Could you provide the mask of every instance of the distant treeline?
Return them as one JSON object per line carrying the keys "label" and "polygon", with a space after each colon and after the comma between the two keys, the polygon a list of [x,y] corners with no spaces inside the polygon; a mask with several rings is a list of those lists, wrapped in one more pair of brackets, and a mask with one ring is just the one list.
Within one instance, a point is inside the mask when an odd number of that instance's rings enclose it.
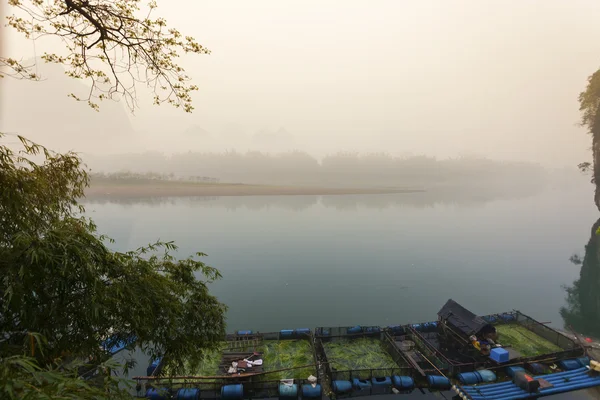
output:
{"label": "distant treeline", "polygon": [[128,182],[151,181],[185,181],[194,182],[215,183],[220,182],[218,178],[203,176],[177,176],[173,173],[166,173],[148,172],[140,173],[128,171],[120,171],[118,172],[93,172],[89,175],[93,181],[115,181]]}
{"label": "distant treeline", "polygon": [[377,185],[421,186],[435,184],[502,184],[520,182],[540,182],[544,180],[545,170],[539,166],[531,163],[501,162],[483,158],[469,157],[440,160],[424,156],[418,156],[405,158],[395,157],[385,154],[373,154],[341,153],[325,157],[320,161],[304,152],[293,152],[275,155],[257,152],[196,153],[192,152],[176,154],[168,156],[160,153],[150,152],[138,154],[129,154],[98,157],[87,156],[83,159],[94,172],[114,173],[126,171],[131,174],[148,174],[167,179],[188,179],[192,177],[210,177],[222,182],[274,184]]}

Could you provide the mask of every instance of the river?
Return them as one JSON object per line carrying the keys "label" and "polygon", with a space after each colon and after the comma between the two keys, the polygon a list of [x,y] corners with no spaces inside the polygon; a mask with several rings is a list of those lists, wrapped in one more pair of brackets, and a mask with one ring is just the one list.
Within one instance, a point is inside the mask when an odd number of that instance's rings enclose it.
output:
{"label": "river", "polygon": [[[228,330],[248,329],[266,332],[305,327],[361,325],[384,325],[435,320],[437,311],[451,297],[479,315],[516,309],[557,328],[565,326],[560,311],[566,304],[566,288],[579,278],[581,268],[568,260],[574,253],[584,257],[584,248],[590,239],[590,230],[599,216],[592,202],[592,187],[585,182],[564,187],[552,187],[525,193],[494,195],[462,191],[378,195],[233,197],[88,200],[85,204],[99,231],[115,239],[114,250],[129,250],[157,240],[175,240],[182,258],[199,251],[209,254],[204,261],[222,271],[223,278],[211,286],[212,293],[229,306]],[[585,393],[556,398],[588,398]]]}
{"label": "river", "polygon": [[572,254],[582,254],[597,213],[591,199],[591,185],[582,183],[565,190],[555,187],[521,196],[517,194],[498,199],[467,193],[455,196],[420,193],[380,195],[236,197],[118,200],[86,203],[87,212],[96,222],[99,230],[117,241],[112,246],[118,250],[132,249],[159,239],[176,241],[181,257],[200,251],[208,254],[204,261],[222,271],[223,279],[210,288],[228,307],[228,330],[247,329],[263,331],[308,327],[365,324],[382,325],[435,320],[438,309],[451,297],[479,314],[517,309],[555,327],[563,327],[559,310],[565,303],[565,286],[579,277],[579,268],[568,261]]}

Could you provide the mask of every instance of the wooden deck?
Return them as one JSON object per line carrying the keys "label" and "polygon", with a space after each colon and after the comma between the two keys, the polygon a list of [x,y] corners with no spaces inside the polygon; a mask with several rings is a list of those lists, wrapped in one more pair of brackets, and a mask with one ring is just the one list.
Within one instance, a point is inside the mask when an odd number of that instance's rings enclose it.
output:
{"label": "wooden deck", "polygon": [[[248,368],[242,368],[244,363],[243,360],[248,358],[254,355],[254,352],[223,352],[222,355],[221,361],[219,365],[219,373],[223,375],[232,375],[227,372],[230,366],[231,367],[233,362],[237,362],[241,365],[238,365],[238,371],[246,375],[251,374],[255,374],[264,372],[263,365],[255,366]],[[253,358],[258,359],[262,357],[259,355]],[[244,369],[246,371],[240,371],[240,369]]]}

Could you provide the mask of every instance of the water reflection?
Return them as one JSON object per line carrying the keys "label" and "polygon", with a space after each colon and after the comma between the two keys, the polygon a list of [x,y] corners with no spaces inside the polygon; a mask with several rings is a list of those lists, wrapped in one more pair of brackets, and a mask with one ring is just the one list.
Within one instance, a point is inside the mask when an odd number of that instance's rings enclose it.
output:
{"label": "water reflection", "polygon": [[540,193],[543,189],[538,186],[521,187],[518,191],[507,191],[500,188],[480,188],[464,187],[438,188],[423,192],[367,195],[324,195],[320,196],[310,195],[274,196],[228,196],[180,197],[139,197],[133,196],[121,197],[97,195],[84,199],[84,203],[91,204],[118,204],[126,207],[138,204],[151,205],[172,205],[184,202],[187,206],[209,208],[222,208],[233,210],[244,208],[251,210],[262,210],[272,208],[278,208],[295,211],[302,211],[317,205],[338,210],[351,210],[360,208],[375,209],[379,210],[397,207],[430,208],[439,205],[452,205],[457,207],[470,208],[481,207],[493,201],[519,199],[530,197]]}
{"label": "water reflection", "polygon": [[567,305],[561,309],[561,315],[566,327],[570,326],[576,331],[584,335],[593,337],[600,338],[600,235],[595,234],[600,226],[600,219],[593,224],[591,229],[590,238],[585,248],[585,254],[582,260],[578,255],[573,255],[570,260],[574,264],[580,266],[581,270],[579,279],[574,282],[571,286],[565,287],[567,295],[566,298]]}

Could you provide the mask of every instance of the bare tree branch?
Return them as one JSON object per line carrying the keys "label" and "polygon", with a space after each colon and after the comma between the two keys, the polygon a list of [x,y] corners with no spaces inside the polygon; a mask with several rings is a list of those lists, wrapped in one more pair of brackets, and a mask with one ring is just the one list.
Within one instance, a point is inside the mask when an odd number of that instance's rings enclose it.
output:
{"label": "bare tree branch", "polygon": [[[146,6],[147,14],[141,18],[136,16],[142,12],[139,0],[9,0],[9,4],[14,8],[15,13],[7,17],[9,25],[27,38],[35,40],[48,35],[61,38],[66,50],[62,54],[46,53],[41,58],[46,62],[61,64],[66,68],[68,76],[79,79],[87,79],[91,87],[87,98],[79,98],[73,94],[68,94],[77,100],[86,101],[95,109],[99,108],[97,101],[108,98],[123,97],[132,111],[136,108],[137,85],[142,84],[154,90],[154,104],[168,103],[189,112],[193,110],[191,93],[199,88],[190,83],[190,78],[175,60],[185,53],[210,54],[209,50],[198,44],[192,37],[184,36],[176,29],[168,28],[165,19],[151,17],[156,4],[153,0]],[[38,79],[37,75],[31,73],[31,67],[11,58],[0,58],[0,76],[10,76],[22,79]]]}

